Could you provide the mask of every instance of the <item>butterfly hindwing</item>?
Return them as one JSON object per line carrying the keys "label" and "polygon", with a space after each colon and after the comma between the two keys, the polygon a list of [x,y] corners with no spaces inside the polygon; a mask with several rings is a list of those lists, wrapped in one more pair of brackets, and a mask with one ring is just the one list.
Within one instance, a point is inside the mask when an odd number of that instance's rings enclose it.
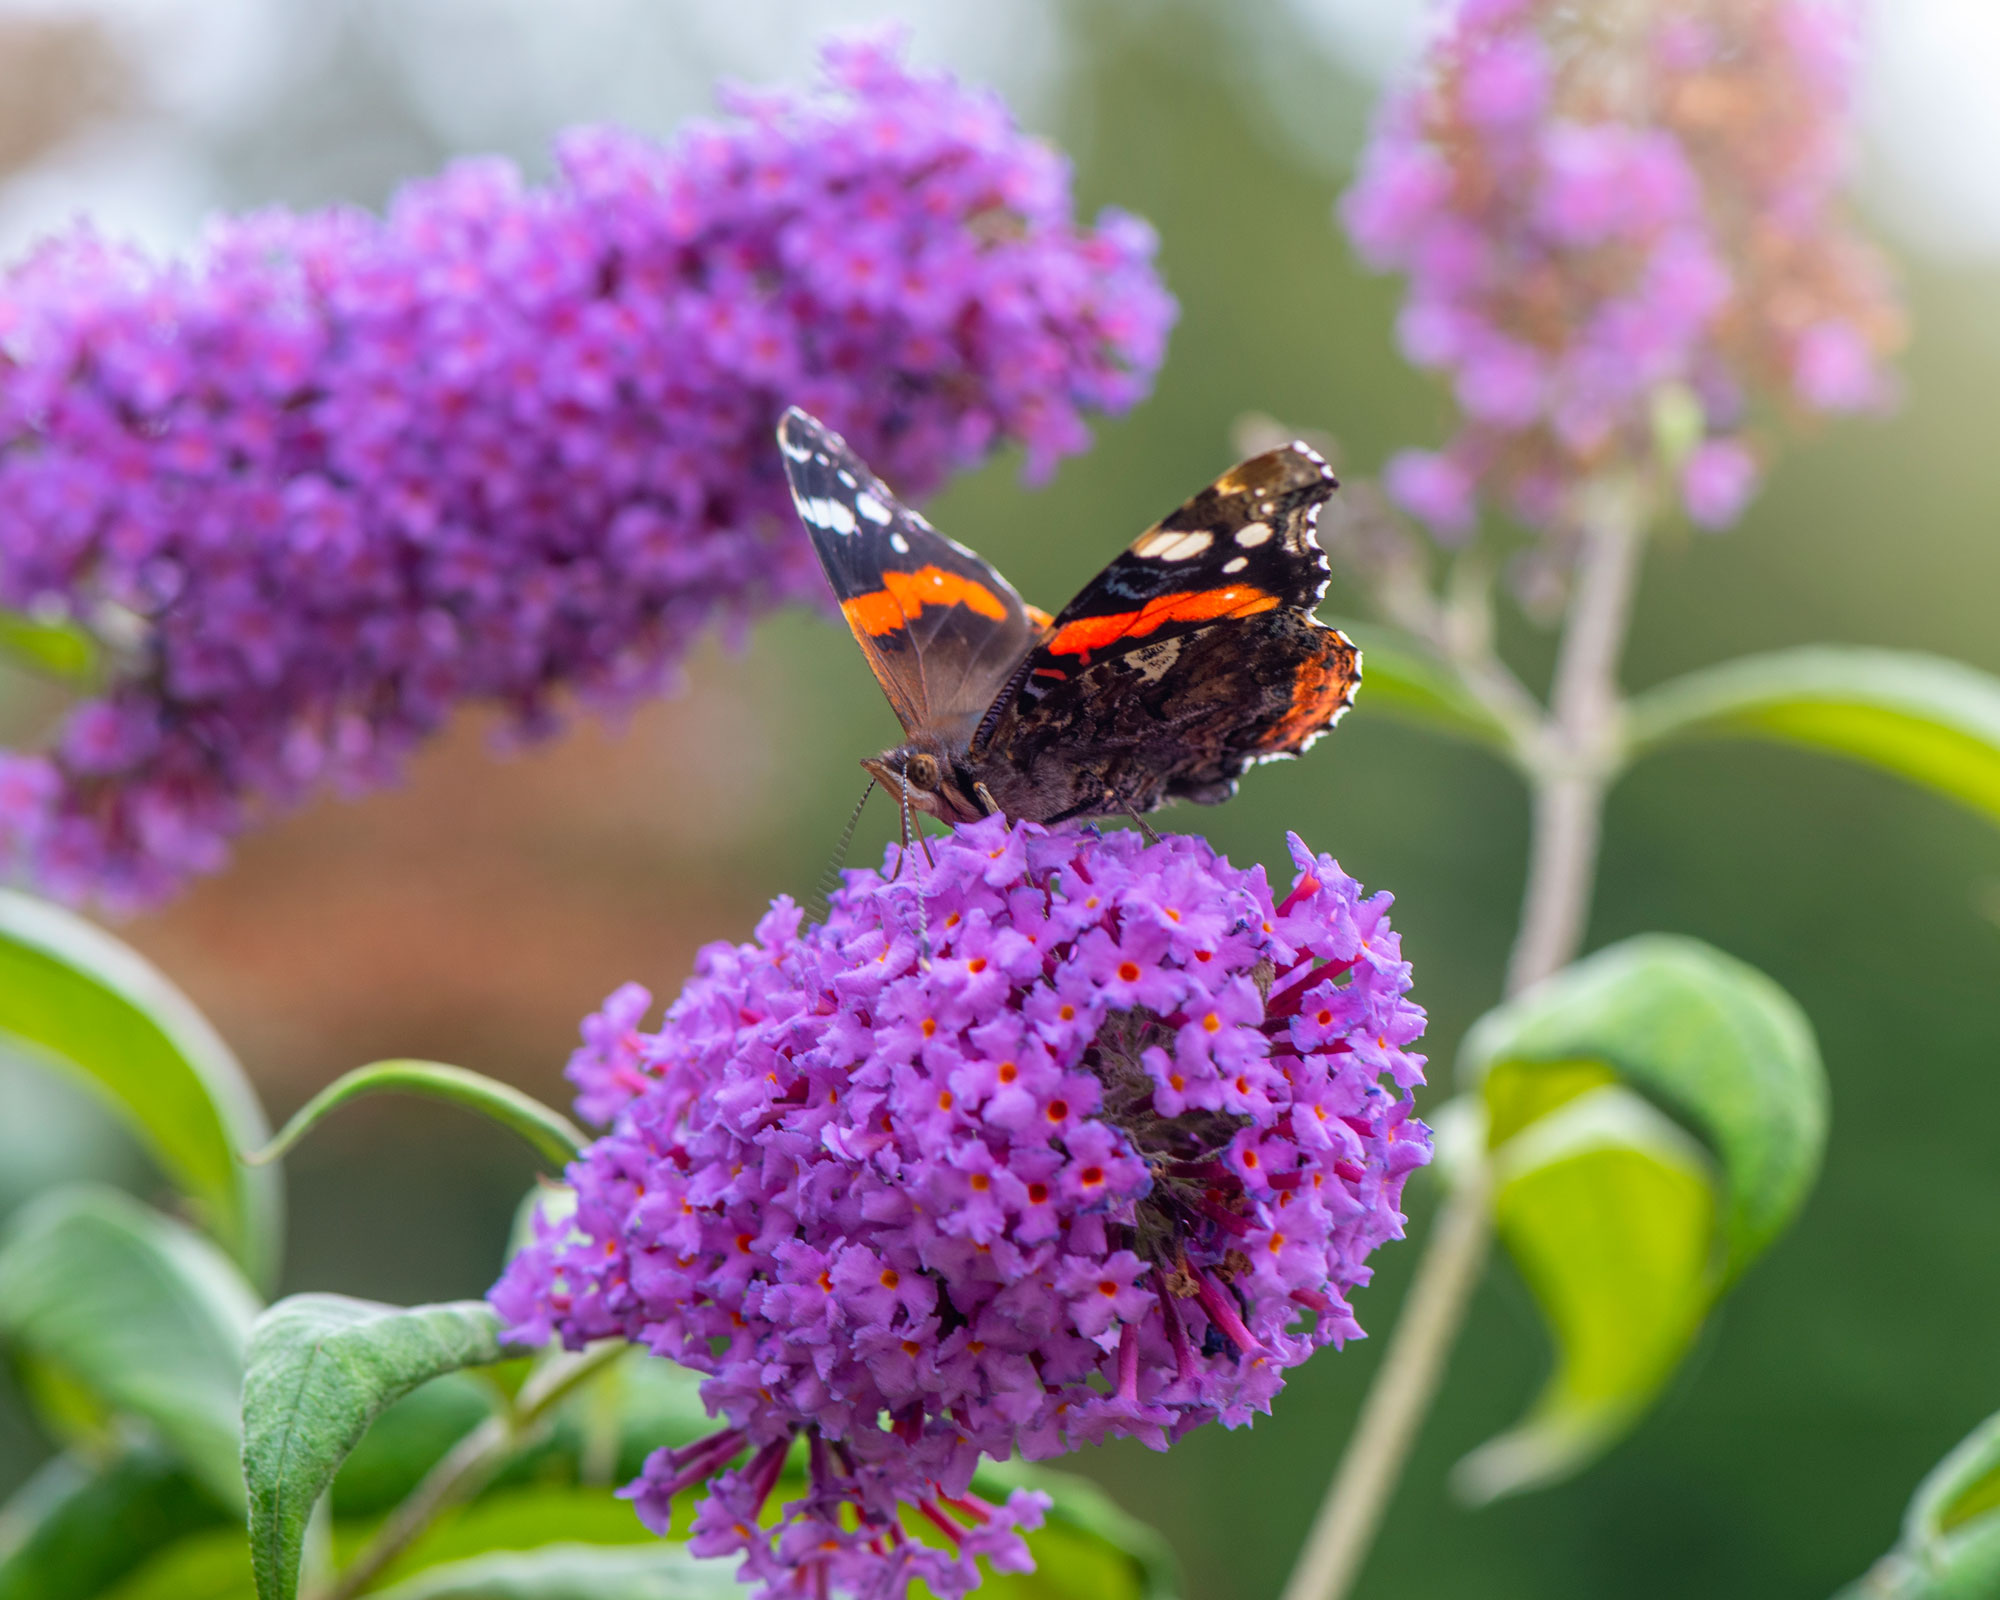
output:
{"label": "butterfly hindwing", "polygon": [[903,505],[836,434],[794,407],[780,423],[779,441],[792,494],[844,616],[907,734],[932,732],[963,741],[1041,631],[1037,620],[1008,583],[981,557],[936,532],[921,515]]}

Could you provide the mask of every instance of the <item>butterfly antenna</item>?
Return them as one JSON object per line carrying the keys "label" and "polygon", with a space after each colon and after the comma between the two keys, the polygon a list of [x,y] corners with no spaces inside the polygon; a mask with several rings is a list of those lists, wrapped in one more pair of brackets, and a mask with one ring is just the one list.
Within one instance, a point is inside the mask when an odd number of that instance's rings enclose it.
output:
{"label": "butterfly antenna", "polygon": [[824,923],[830,914],[830,895],[841,887],[839,874],[845,864],[860,817],[877,784],[877,780],[872,776],[853,809],[840,837],[835,851],[820,875],[814,897],[818,912],[812,919]]}

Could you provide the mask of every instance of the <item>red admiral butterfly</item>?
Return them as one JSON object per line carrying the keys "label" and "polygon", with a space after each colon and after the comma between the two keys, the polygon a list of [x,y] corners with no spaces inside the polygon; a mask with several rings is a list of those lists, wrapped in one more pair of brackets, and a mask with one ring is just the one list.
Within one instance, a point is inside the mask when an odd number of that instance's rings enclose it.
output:
{"label": "red admiral butterfly", "polygon": [[948,823],[993,813],[1039,822],[1149,811],[1174,798],[1212,804],[1227,798],[1250,763],[1299,754],[1348,709],[1360,679],[1360,651],[1341,633],[1314,620],[1329,570],[1313,532],[1319,507],[1339,485],[1324,459],[1300,442],[1246,460],[1140,536],[1054,618],[1027,605],[988,563],[900,503],[835,433],[794,407],[777,432],[793,496],[845,617],[907,735],[905,743],[861,764],[889,790]]}

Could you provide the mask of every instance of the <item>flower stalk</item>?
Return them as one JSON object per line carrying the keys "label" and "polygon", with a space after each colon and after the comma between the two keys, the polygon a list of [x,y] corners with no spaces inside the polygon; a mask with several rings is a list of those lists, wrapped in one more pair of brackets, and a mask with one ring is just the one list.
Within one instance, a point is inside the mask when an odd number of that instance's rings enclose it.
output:
{"label": "flower stalk", "polygon": [[[1533,831],[1523,906],[1505,988],[1510,998],[1566,966],[1581,946],[1593,892],[1604,795],[1616,763],[1622,706],[1615,672],[1628,625],[1643,543],[1636,497],[1607,490],[1584,498],[1588,510],[1547,714],[1516,751],[1533,791]],[[1407,1298],[1337,1471],[1283,1595],[1283,1600],[1339,1600],[1350,1592],[1443,1377],[1444,1368],[1487,1260],[1492,1235],[1490,1166],[1480,1149],[1457,1170],[1441,1203]],[[1493,681],[1507,670],[1497,662],[1461,671],[1467,682]]]}

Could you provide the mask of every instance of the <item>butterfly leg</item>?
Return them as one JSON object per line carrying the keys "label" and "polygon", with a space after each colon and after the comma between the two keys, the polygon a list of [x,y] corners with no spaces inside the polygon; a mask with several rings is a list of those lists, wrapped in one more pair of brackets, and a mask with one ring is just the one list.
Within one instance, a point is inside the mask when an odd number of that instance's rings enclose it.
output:
{"label": "butterfly leg", "polygon": [[974,795],[986,809],[988,815],[998,815],[1001,810],[984,781],[975,781],[973,788]]}
{"label": "butterfly leg", "polygon": [[907,773],[902,774],[899,806],[900,828],[898,860],[896,878],[900,879],[911,838],[911,809],[909,801],[909,789]]}
{"label": "butterfly leg", "polygon": [[[1148,824],[1135,808],[1129,805],[1121,807],[1143,834],[1150,845],[1159,845],[1162,841],[1160,834]],[[1115,797],[1111,791],[1106,790],[1106,800],[1108,804],[1115,804]]]}

